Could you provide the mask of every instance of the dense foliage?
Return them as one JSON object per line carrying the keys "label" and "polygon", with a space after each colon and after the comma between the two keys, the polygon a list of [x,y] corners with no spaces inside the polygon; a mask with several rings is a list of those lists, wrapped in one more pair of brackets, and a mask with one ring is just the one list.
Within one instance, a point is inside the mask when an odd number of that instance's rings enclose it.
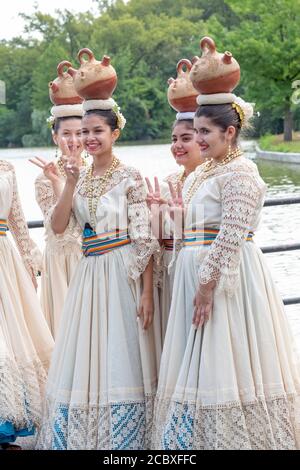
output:
{"label": "dense foliage", "polygon": [[104,53],[110,55],[119,77],[118,85],[115,96],[128,122],[122,136],[123,140],[147,140],[168,137],[174,116],[166,100],[167,79],[175,73],[176,62],[183,57],[191,58],[199,53],[199,39],[206,34],[215,39],[219,50],[231,50],[241,65],[242,79],[237,91],[246,99],[256,102],[261,117],[256,119],[253,134],[257,136],[268,133],[286,132],[286,139],[291,138],[291,128],[299,129],[300,119],[299,106],[291,104],[292,84],[300,75],[300,37],[297,29],[300,22],[300,0],[266,0],[262,3],[252,0],[175,0],[131,0],[127,2],[120,0],[94,0],[99,12],[96,16],[89,13],[73,14],[66,10],[57,12],[54,18],[37,10],[32,16],[23,15],[26,27],[23,36],[0,42],[0,80],[5,81],[7,93],[6,106],[0,105],[0,146],[18,146],[47,145],[51,141],[46,121],[51,105],[48,95],[48,82],[56,76],[56,66],[59,61],[68,59],[77,67],[77,51],[83,47],[91,48],[99,60]]}

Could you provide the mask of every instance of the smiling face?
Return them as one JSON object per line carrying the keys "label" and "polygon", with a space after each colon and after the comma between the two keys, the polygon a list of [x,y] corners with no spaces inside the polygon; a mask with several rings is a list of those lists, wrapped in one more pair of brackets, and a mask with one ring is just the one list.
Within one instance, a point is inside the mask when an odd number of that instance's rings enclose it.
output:
{"label": "smiling face", "polygon": [[209,158],[213,158],[217,160],[225,157],[228,151],[230,145],[234,144],[235,133],[235,129],[233,126],[229,126],[225,131],[220,127],[214,124],[211,119],[207,117],[202,116],[200,117],[194,117],[194,125],[197,145],[200,147],[201,154],[205,159]]}
{"label": "smiling face", "polygon": [[112,153],[112,147],[115,142],[120,134],[119,128],[113,131],[107,123],[105,118],[95,114],[91,114],[85,116],[82,120],[82,126],[81,130],[82,138],[82,142],[85,149],[90,155],[95,156],[99,156],[103,154]]}
{"label": "smiling face", "polygon": [[199,148],[195,138],[195,134],[192,123],[190,124],[184,121],[179,121],[175,125],[172,132],[172,140],[171,151],[178,165],[182,165],[192,171],[202,162],[200,155]]}
{"label": "smiling face", "polygon": [[71,153],[74,157],[78,157],[81,153],[83,149],[81,137],[81,118],[72,118],[68,119],[60,120],[57,130],[53,134],[53,140],[56,145],[63,151],[62,143],[64,138],[66,142]]}

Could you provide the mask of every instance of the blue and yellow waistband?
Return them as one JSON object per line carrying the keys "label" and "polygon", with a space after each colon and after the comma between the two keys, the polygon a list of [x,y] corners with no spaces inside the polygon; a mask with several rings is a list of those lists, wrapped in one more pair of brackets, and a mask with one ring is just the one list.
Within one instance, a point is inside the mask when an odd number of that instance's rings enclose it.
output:
{"label": "blue and yellow waistband", "polygon": [[119,248],[128,244],[131,243],[127,230],[117,230],[109,232],[105,232],[98,234],[91,230],[85,228],[83,233],[83,237],[82,250],[84,256],[99,256],[107,253],[117,248]]}
{"label": "blue and yellow waistband", "polygon": [[[216,238],[219,232],[219,229],[204,229],[202,230],[188,230],[184,231],[184,238],[183,240],[184,246],[192,246],[211,245]],[[250,231],[245,239],[247,241],[252,241],[254,233]]]}
{"label": "blue and yellow waistband", "polygon": [[0,219],[0,236],[6,236],[6,233],[8,229],[7,222],[8,221],[4,219]]}

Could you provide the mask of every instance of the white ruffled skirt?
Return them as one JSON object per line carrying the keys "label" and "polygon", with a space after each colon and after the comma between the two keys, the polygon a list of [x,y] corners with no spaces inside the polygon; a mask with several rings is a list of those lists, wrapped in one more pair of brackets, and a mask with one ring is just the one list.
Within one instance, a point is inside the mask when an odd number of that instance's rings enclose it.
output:
{"label": "white ruffled skirt", "polygon": [[11,423],[16,432],[25,428],[30,429],[40,426],[47,371],[49,364],[53,347],[53,340],[39,305],[39,301],[31,280],[20,257],[7,237],[0,237],[0,425],[4,423]]}
{"label": "white ruffled skirt", "polygon": [[153,405],[157,382],[157,353],[153,326],[144,332],[137,318],[137,310],[140,300],[141,287],[139,279],[136,283],[129,279],[126,268],[130,264],[131,246],[124,246],[101,256],[93,256],[81,259],[71,282],[64,307],[47,384],[46,405],[42,429],[38,439],[38,448],[49,449],[141,449],[149,447],[153,413]]}
{"label": "white ruffled skirt", "polygon": [[52,334],[55,339],[56,337],[65,299],[71,279],[76,269],[79,260],[82,256],[81,246],[79,242],[75,241],[64,246],[56,246],[52,244],[46,243],[43,259],[43,268],[41,278],[41,303],[44,314]]}
{"label": "white ruffled skirt", "polygon": [[162,358],[156,403],[153,436],[153,449],[294,449],[300,447],[300,369],[282,302],[274,285],[262,254],[253,242],[246,242],[242,250],[239,283],[234,295],[230,297],[223,292],[215,292],[213,310],[210,320],[196,331],[192,325],[193,301],[196,292],[199,266],[207,253],[207,247],[183,248],[178,256],[174,282],[172,303]]}
{"label": "white ruffled skirt", "polygon": [[163,265],[161,285],[159,289],[159,298],[161,317],[161,325],[162,343],[164,342],[169,316],[170,309],[171,305],[173,285],[174,281],[175,267],[174,265],[168,273],[168,267],[172,260],[173,253],[169,251],[164,250],[162,260]]}

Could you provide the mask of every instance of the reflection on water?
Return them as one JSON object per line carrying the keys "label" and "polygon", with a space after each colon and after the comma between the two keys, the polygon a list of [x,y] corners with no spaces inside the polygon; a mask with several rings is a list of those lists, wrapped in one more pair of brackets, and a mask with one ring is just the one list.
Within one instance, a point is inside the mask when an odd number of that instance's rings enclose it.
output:
{"label": "reflection on water", "polygon": [[[33,156],[41,156],[48,160],[54,158],[54,149],[44,148],[42,149],[16,149],[0,150],[0,159],[4,158],[12,161],[16,169],[19,188],[25,214],[27,220],[38,220],[42,218],[40,210],[35,201],[33,183],[40,170],[26,160]],[[261,226],[255,237],[256,242],[261,246],[282,243],[300,242],[300,205],[295,205],[264,208]],[[156,175],[162,178],[178,168],[170,152],[168,144],[159,145],[117,146],[114,153],[126,164],[134,166],[140,170],[143,175],[152,177]],[[295,194],[300,195],[300,165],[276,163],[269,161],[256,161],[261,175],[268,186],[268,192],[267,197],[275,197],[286,196]],[[300,296],[300,251],[271,254],[265,256],[282,296]],[[292,327],[300,343],[300,305],[286,307],[286,311],[291,322]],[[43,243],[43,230],[37,229],[31,231],[33,237],[42,249]],[[246,142],[242,144],[247,151],[250,158],[254,158],[252,142]]]}

